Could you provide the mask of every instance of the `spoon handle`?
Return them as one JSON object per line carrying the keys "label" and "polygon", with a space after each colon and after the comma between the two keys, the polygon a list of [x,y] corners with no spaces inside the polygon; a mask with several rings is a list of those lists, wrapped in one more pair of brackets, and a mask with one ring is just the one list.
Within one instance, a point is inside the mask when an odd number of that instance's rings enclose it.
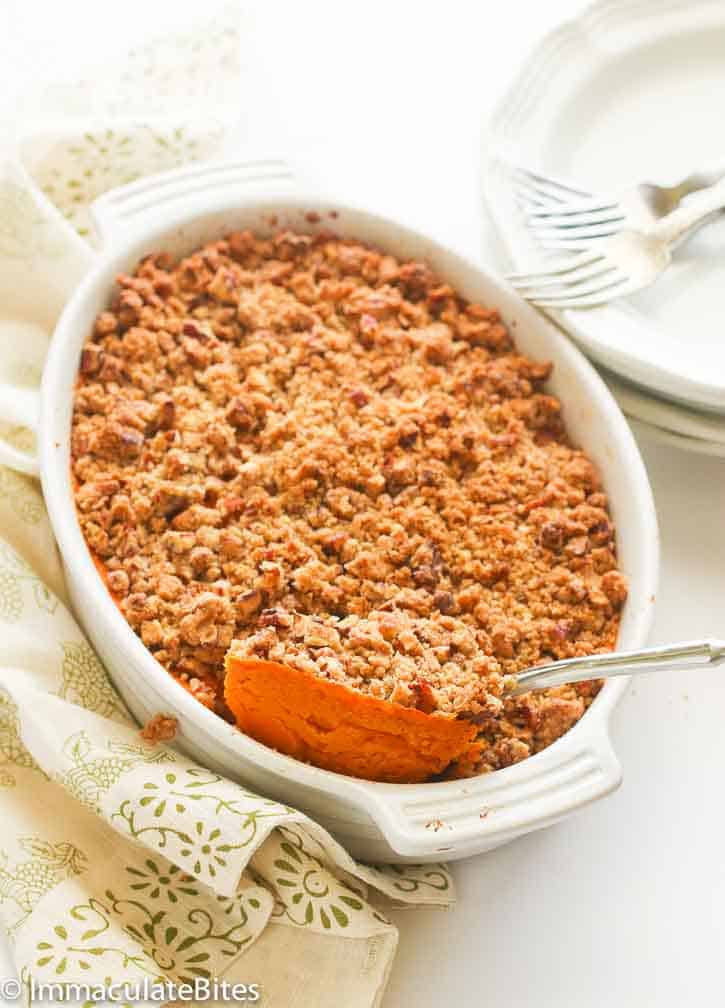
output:
{"label": "spoon handle", "polygon": [[516,696],[531,690],[610,677],[657,671],[676,670],[702,666],[717,665],[725,661],[725,642],[712,639],[684,642],[634,651],[599,654],[563,660],[529,669],[516,676],[516,685],[507,695]]}

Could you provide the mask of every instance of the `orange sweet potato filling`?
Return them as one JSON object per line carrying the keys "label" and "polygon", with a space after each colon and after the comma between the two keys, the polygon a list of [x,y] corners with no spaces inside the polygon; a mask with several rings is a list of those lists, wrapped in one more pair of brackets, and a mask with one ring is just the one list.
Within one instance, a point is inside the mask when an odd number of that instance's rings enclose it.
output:
{"label": "orange sweet potato filling", "polygon": [[462,756],[474,742],[477,731],[476,726],[467,721],[421,711],[357,693],[344,686],[277,662],[237,657],[231,648],[226,657],[225,699],[240,729],[253,738],[281,752],[324,769],[370,780],[394,783],[417,783],[443,771],[451,762]]}

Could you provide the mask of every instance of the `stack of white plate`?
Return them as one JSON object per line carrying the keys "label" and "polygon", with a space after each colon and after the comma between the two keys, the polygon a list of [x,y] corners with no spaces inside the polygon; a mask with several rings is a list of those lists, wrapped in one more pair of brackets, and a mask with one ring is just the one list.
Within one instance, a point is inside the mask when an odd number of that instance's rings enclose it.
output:
{"label": "stack of white plate", "polygon": [[[643,179],[669,184],[702,167],[725,162],[725,131],[722,126],[725,103],[725,4],[720,0],[599,0],[575,20],[561,26],[543,40],[496,109],[484,142],[484,191],[487,207],[514,268],[527,269],[547,262],[528,234],[514,197],[509,176],[495,154],[503,149],[520,163],[575,181],[593,192],[611,191]],[[634,297],[593,309],[551,314],[599,367],[626,414],[639,421],[666,442],[691,450],[725,457],[725,215],[676,252],[672,266],[654,286]]]}

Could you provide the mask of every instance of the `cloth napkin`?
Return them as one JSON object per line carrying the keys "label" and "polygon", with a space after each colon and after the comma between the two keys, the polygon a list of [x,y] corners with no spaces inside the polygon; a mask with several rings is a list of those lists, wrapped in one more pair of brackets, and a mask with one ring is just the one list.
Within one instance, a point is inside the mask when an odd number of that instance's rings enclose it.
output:
{"label": "cloth napkin", "polygon": [[[0,912],[26,993],[33,983],[188,982],[218,979],[258,985],[267,1008],[368,1008],[381,1002],[398,935],[380,908],[384,902],[447,907],[453,900],[452,881],[443,865],[370,867],[356,863],[328,833],[304,815],[204,769],[167,746],[144,741],[67,606],[63,575],[36,475],[35,438],[40,373],[53,325],[64,301],[94,258],[88,205],[106,189],[146,174],[218,153],[226,141],[239,91],[237,13],[227,8],[188,36],[165,37],[96,72],[92,87],[72,83],[34,97],[37,109],[52,110],[52,130],[25,111],[26,132],[0,169]],[[93,113],[92,127],[77,118]]]}

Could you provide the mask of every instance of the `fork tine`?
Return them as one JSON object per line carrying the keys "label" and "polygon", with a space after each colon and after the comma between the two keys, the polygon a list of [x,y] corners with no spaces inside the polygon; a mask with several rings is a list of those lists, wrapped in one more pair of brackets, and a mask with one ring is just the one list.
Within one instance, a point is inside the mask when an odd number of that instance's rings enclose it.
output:
{"label": "fork tine", "polygon": [[571,239],[537,239],[537,243],[539,247],[547,251],[576,253],[584,249],[593,248],[604,240],[607,236],[598,237]]}
{"label": "fork tine", "polygon": [[550,303],[544,300],[533,302],[539,307],[552,310],[581,309],[600,307],[613,301],[627,296],[633,292],[632,286],[628,281],[593,296],[563,300],[556,303]]}
{"label": "fork tine", "polygon": [[550,186],[543,182],[538,181],[530,177],[521,175],[514,180],[519,187],[549,202],[555,202],[560,204],[564,204],[569,201],[578,194],[564,192],[554,186]]}
{"label": "fork tine", "polygon": [[527,180],[536,187],[540,187],[546,193],[556,198],[569,200],[573,197],[584,198],[592,198],[593,194],[589,191],[572,185],[559,177],[526,167],[509,159],[504,159],[509,170]]}
{"label": "fork tine", "polygon": [[589,278],[589,282],[585,279],[574,282],[565,281],[557,286],[553,284],[545,284],[529,288],[518,288],[525,298],[540,303],[554,304],[562,300],[584,297],[597,293],[598,291],[618,282],[623,278],[623,274],[616,267],[608,266],[593,277]]}
{"label": "fork tine", "polygon": [[544,240],[560,238],[564,240],[585,240],[612,235],[618,231],[619,227],[617,221],[606,221],[598,224],[574,225],[558,227],[535,225],[529,222],[529,229],[536,239]]}
{"label": "fork tine", "polygon": [[569,288],[581,282],[609,271],[614,268],[607,260],[602,257],[589,264],[580,266],[565,274],[541,273],[535,281],[519,281],[512,284],[516,289],[523,291],[530,287],[535,287],[536,291],[531,296],[533,297],[535,293],[547,288]]}
{"label": "fork tine", "polygon": [[513,189],[513,193],[520,208],[525,212],[530,212],[530,209],[561,208],[566,205],[563,203],[546,200],[532,191],[517,185]]}
{"label": "fork tine", "polygon": [[512,285],[523,284],[528,280],[532,279],[536,280],[553,276],[565,276],[580,267],[584,267],[602,260],[602,254],[593,251],[581,253],[564,258],[558,263],[553,264],[547,269],[541,269],[511,273],[507,275],[507,279]]}
{"label": "fork tine", "polygon": [[526,211],[528,224],[532,227],[545,227],[566,228],[570,227],[597,224],[605,222],[616,222],[624,220],[625,216],[624,212],[617,206],[590,208],[586,207],[577,209],[570,205],[563,205],[561,210],[540,205],[537,209],[530,209]]}
{"label": "fork tine", "polygon": [[618,271],[614,277],[605,284],[592,285],[588,288],[583,288],[577,292],[572,292],[558,296],[548,296],[536,297],[532,294],[530,299],[542,307],[562,308],[569,307],[590,307],[620,296],[631,288],[631,283],[628,277]]}
{"label": "fork tine", "polygon": [[540,209],[530,211],[530,216],[543,218],[547,221],[553,221],[565,223],[568,218],[581,216],[586,214],[609,213],[624,216],[624,212],[618,200],[601,197],[588,200],[579,200],[561,203],[550,203],[542,205]]}
{"label": "fork tine", "polygon": [[565,200],[554,198],[546,194],[523,181],[517,180],[514,184],[514,193],[520,206],[524,207],[533,206],[537,208],[544,207],[562,209],[567,205]]}

